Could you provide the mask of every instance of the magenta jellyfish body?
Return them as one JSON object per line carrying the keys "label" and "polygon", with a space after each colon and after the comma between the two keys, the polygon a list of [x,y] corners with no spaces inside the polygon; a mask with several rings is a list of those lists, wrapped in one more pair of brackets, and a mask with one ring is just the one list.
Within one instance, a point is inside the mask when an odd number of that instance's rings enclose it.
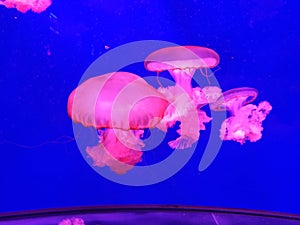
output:
{"label": "magenta jellyfish body", "polygon": [[51,4],[52,3],[51,0],[0,0],[0,5],[3,5],[8,8],[15,8],[19,11],[23,13],[25,13],[29,10],[31,10],[36,13],[40,13],[46,10]]}
{"label": "magenta jellyfish body", "polygon": [[141,161],[142,153],[141,149],[145,145],[140,138],[143,134],[143,129],[155,127],[163,117],[165,110],[169,104],[162,94],[152,87],[144,80],[140,77],[134,74],[125,72],[115,72],[91,78],[82,83],[70,94],[68,102],[68,113],[74,122],[80,123],[87,127],[93,127],[97,129],[99,134],[99,144],[95,146],[86,148],[87,153],[93,160],[93,165],[101,167],[108,166],[117,173],[122,174],[129,170],[136,164]]}
{"label": "magenta jellyfish body", "polygon": [[[217,53],[211,49],[198,46],[177,46],[160,49],[150,54],[145,60],[145,68],[150,71],[154,71],[158,73],[167,69],[175,81],[175,86],[157,88],[171,103],[166,111],[163,119],[157,127],[162,130],[165,131],[174,125],[176,121],[181,121],[179,133],[180,137],[173,141],[169,142],[170,147],[182,149],[189,147],[199,139],[199,131],[205,129],[204,123],[208,122],[211,120],[204,111],[197,109],[206,104],[210,103],[206,97],[206,93],[203,92],[200,87],[192,88],[191,81],[194,74],[197,69],[207,69],[215,67],[219,62],[219,57]],[[221,91],[220,89],[214,93],[220,94],[215,99],[220,96]]]}
{"label": "magenta jellyfish body", "polygon": [[238,88],[232,89],[223,93],[223,94],[211,107],[213,110],[220,111],[226,110],[230,112],[231,116],[225,120],[222,124],[220,131],[220,138],[223,140],[233,140],[238,142],[242,144],[247,140],[254,142],[258,140],[262,137],[262,121],[266,119],[267,114],[271,111],[272,107],[269,102],[265,101],[259,103],[258,106],[249,103],[255,100],[258,94],[257,90],[253,88],[244,87],[242,88]]}

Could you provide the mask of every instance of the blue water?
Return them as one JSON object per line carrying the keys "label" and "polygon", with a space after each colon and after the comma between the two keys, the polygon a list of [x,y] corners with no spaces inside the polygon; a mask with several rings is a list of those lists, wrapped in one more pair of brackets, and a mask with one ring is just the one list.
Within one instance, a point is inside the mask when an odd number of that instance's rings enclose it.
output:
{"label": "blue water", "polygon": [[[191,1],[123,1],[109,1],[89,0],[74,2],[53,0],[53,4],[42,14],[24,13],[0,6],[0,99],[1,105],[0,116],[1,120],[0,139],[0,212],[59,207],[116,204],[180,204],[268,210],[295,213],[300,213],[300,179],[300,147],[299,140],[300,122],[299,113],[300,81],[298,72],[300,43],[299,38],[300,30],[299,7],[289,0]],[[195,153],[186,166],[175,175],[160,183],[147,186],[135,187],[118,184],[104,178],[95,172],[84,160],[75,142],[70,139],[74,137],[72,123],[66,112],[66,105],[69,94],[77,85],[88,66],[101,55],[114,48],[127,43],[142,40],[161,40],[183,45],[198,45],[213,48],[220,56],[220,69],[214,74],[224,90],[244,86],[254,87],[260,91],[257,101],[268,100],[273,106],[271,113],[264,122],[263,138],[255,143],[247,143],[242,146],[234,142],[224,142],[217,157],[209,168],[201,173],[197,170],[205,146],[206,135],[203,131],[203,142],[199,142]],[[140,74],[147,73],[140,64],[135,67],[135,72]],[[166,145],[157,149],[165,152]]]}

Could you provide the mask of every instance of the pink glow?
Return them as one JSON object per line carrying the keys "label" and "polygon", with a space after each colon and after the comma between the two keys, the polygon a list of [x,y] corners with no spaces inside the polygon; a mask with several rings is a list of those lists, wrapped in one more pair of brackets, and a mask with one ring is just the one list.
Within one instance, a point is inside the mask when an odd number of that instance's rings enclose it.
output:
{"label": "pink glow", "polygon": [[255,142],[261,139],[263,127],[262,126],[262,122],[270,112],[272,108],[269,102],[266,101],[260,102],[258,106],[247,103],[254,101],[257,95],[257,90],[252,88],[236,88],[223,93],[225,94],[215,103],[214,109],[217,110],[227,109],[231,113],[231,117],[227,118],[222,124],[220,131],[220,138],[223,140],[233,140],[242,144],[243,144],[248,140],[251,142]]}
{"label": "pink glow", "polygon": [[23,13],[25,13],[29,10],[31,10],[36,13],[40,13],[46,10],[51,4],[52,3],[51,0],[0,0],[0,5],[3,5],[7,7],[8,8],[15,8],[19,11]]}
{"label": "pink glow", "polygon": [[135,74],[124,72],[117,72],[91,78],[81,84],[70,94],[68,102],[68,113],[74,122],[79,123],[87,127],[93,127],[99,130],[99,145],[92,147],[87,147],[86,152],[93,161],[95,166],[103,167],[108,166],[117,173],[121,174],[132,168],[135,164],[141,161],[142,153],[141,149],[145,144],[139,139],[143,133],[143,129],[155,127],[163,117],[165,110],[169,104],[165,97],[152,87],[144,80]]}
{"label": "pink glow", "polygon": [[85,225],[84,220],[80,218],[74,218],[76,217],[72,218],[65,219],[58,223],[60,224],[57,225]]}

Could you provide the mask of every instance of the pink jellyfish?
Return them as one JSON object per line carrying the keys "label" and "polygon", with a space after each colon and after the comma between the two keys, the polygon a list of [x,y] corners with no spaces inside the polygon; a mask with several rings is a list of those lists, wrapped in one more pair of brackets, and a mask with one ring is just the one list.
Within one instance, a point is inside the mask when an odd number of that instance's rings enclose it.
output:
{"label": "pink jellyfish", "polygon": [[176,46],[172,47],[169,47],[157,50],[146,57],[145,62],[145,66],[147,70],[152,71],[160,72],[168,70],[175,81],[177,86],[178,85],[190,94],[192,91],[191,80],[197,68],[199,70],[205,69],[212,68],[218,65],[219,61],[220,61],[219,56],[216,52],[211,49],[203,47],[197,46]]}
{"label": "pink jellyfish", "polygon": [[246,140],[253,142],[255,142],[261,138],[263,129],[262,125],[262,121],[266,119],[267,114],[271,111],[272,107],[269,102],[265,101],[259,103],[258,106],[249,103],[255,100],[259,92],[253,88],[244,87],[232,89],[223,93],[223,95],[216,102],[212,104],[212,109],[218,111],[228,110],[232,116],[225,120],[222,124],[220,131],[220,138],[223,140],[233,140],[238,142],[244,144]]}
{"label": "pink jellyfish", "polygon": [[0,5],[3,5],[8,8],[15,8],[19,11],[23,13],[25,13],[29,10],[31,9],[32,11],[36,13],[40,13],[46,10],[51,4],[52,3],[51,0],[0,0]]}
{"label": "pink jellyfish", "polygon": [[90,146],[86,148],[87,153],[93,161],[93,165],[101,167],[108,166],[115,172],[119,174],[125,173],[141,160],[142,154],[141,148],[145,145],[140,138],[146,128],[153,128],[160,122],[169,103],[162,94],[161,94],[140,77],[134,74],[126,72],[115,72],[91,78],[79,85],[70,95],[68,101],[68,113],[72,120],[87,127],[93,127],[98,130],[99,138],[99,144],[95,146]]}
{"label": "pink jellyfish", "polygon": [[[180,128],[178,132],[180,136],[176,140],[169,142],[170,147],[182,149],[189,147],[199,139],[199,130],[205,130],[204,122],[205,124],[211,120],[204,111],[197,109],[206,104],[210,103],[207,98],[206,93],[203,92],[200,87],[192,88],[191,81],[196,69],[200,69],[200,71],[207,70],[216,66],[219,62],[219,57],[217,53],[211,49],[197,46],[177,46],[160,49],[150,54],[145,60],[145,68],[150,71],[155,71],[158,73],[162,71],[168,70],[171,75],[176,82],[175,86],[165,87],[158,88],[158,91],[165,95],[171,104],[165,112],[164,117],[160,124],[156,127],[166,132],[168,128],[173,126],[176,121],[181,121]],[[220,89],[215,91],[218,98],[221,92]]]}

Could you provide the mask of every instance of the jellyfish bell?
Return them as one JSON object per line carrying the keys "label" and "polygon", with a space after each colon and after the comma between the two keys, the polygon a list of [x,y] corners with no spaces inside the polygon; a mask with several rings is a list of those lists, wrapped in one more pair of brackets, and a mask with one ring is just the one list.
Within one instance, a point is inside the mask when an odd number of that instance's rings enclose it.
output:
{"label": "jellyfish bell", "polygon": [[101,167],[108,166],[115,172],[120,174],[125,173],[141,160],[142,154],[141,148],[145,145],[140,138],[143,133],[143,129],[155,127],[157,123],[161,120],[169,103],[162,94],[161,94],[140,77],[134,74],[126,72],[115,72],[91,78],[82,83],[70,94],[67,107],[69,116],[75,123],[79,123],[86,127],[93,127],[98,130],[99,138],[99,145],[86,148],[87,153],[93,161],[93,165]]}
{"label": "jellyfish bell", "polygon": [[248,87],[239,87],[241,88],[236,88],[226,91],[221,95],[219,97],[216,101],[212,103],[211,108],[216,111],[223,111],[227,110],[233,115],[235,114],[238,109],[247,104],[252,102],[257,98],[258,94],[258,90],[254,88]]}
{"label": "jellyfish bell", "polygon": [[168,47],[157,50],[148,55],[145,61],[145,66],[148,70],[153,71],[160,71],[177,69],[194,68],[199,68],[203,67],[212,68],[218,65],[219,61],[220,61],[219,56],[214,50],[205,47],[197,46],[174,46],[172,47]]}
{"label": "jellyfish bell", "polygon": [[[152,127],[157,123],[163,113],[161,110],[166,106],[167,102],[163,95],[159,93],[142,78],[132,73],[124,72],[115,72],[91,78],[79,85],[70,95],[68,101],[68,114],[74,122],[82,123],[85,127],[106,128],[133,129],[142,129]],[[130,109],[129,121],[127,117]],[[112,119],[113,115],[117,115]]]}
{"label": "jellyfish bell", "polygon": [[181,86],[184,90],[190,93],[192,89],[191,80],[196,70],[204,68],[208,69],[217,66],[220,60],[219,55],[213,50],[205,47],[197,46],[174,46],[160,49],[154,52],[147,56],[144,63],[146,69],[150,71],[160,72],[168,70],[171,75],[175,81],[177,85]]}
{"label": "jellyfish bell", "polygon": [[258,91],[256,89],[247,87],[237,88],[224,92],[222,96],[218,100],[212,104],[211,108],[216,111],[222,111],[226,110],[230,112],[231,116],[223,121],[220,131],[220,138],[223,140],[231,140],[244,144],[248,140],[252,142],[258,141],[262,136],[262,122],[270,112],[272,108],[269,102],[265,101],[259,103],[258,106],[249,103],[254,101],[258,95]]}

